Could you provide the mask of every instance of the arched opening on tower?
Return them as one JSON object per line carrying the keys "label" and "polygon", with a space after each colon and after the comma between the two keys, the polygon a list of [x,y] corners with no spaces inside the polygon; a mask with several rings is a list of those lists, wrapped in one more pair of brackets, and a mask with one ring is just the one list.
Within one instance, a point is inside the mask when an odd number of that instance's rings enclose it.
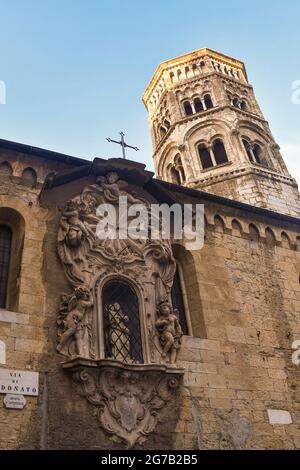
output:
{"label": "arched opening on tower", "polygon": [[254,160],[253,153],[252,155],[250,143],[245,139],[243,139],[243,144],[247,154],[250,162],[253,162]]}
{"label": "arched opening on tower", "polygon": [[202,167],[204,170],[209,168],[213,167],[213,162],[209,151],[205,144],[200,144],[198,147],[198,151]]}
{"label": "arched opening on tower", "polygon": [[213,103],[210,95],[208,94],[207,93],[204,97],[204,101],[206,109],[210,109],[213,108]]}
{"label": "arched opening on tower", "polygon": [[167,131],[163,126],[160,126],[159,130],[160,134],[161,139],[162,138],[166,135]]}
{"label": "arched opening on tower", "polygon": [[216,164],[219,165],[223,164],[228,162],[228,159],[225,147],[223,141],[220,139],[218,139],[213,142],[213,151],[215,158]]}
{"label": "arched opening on tower", "polygon": [[262,164],[263,162],[262,151],[261,147],[257,144],[256,143],[253,147],[253,154],[257,163]]}
{"label": "arched opening on tower", "polygon": [[194,106],[196,113],[202,112],[204,109],[203,105],[200,99],[201,98],[196,98],[194,101]]}
{"label": "arched opening on tower", "polygon": [[190,102],[186,101],[183,103],[185,114],[188,116],[193,114],[193,112]]}
{"label": "arched opening on tower", "polygon": [[170,171],[170,174],[172,183],[179,185],[181,184],[181,180],[179,171],[174,168],[176,167],[172,167]]}
{"label": "arched opening on tower", "polygon": [[247,106],[248,108],[247,103],[245,100],[242,100],[241,103],[241,109],[243,110],[247,110]]}

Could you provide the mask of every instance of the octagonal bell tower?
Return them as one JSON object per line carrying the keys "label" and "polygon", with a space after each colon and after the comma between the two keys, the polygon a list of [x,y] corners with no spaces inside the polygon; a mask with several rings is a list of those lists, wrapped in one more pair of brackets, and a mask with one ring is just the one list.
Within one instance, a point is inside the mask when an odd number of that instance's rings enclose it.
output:
{"label": "octagonal bell tower", "polygon": [[296,182],[289,173],[281,155],[280,150],[260,109],[252,87],[249,83],[244,63],[206,48],[160,63],[143,96],[143,101],[148,111],[153,147],[153,155],[157,177],[167,181],[206,191],[236,200],[290,215],[300,216],[300,199]]}

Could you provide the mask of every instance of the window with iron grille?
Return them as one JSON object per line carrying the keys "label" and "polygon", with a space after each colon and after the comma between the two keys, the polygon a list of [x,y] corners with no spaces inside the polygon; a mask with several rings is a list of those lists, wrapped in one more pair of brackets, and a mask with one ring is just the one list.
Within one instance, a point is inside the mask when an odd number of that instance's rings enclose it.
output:
{"label": "window with iron grille", "polygon": [[171,293],[173,308],[178,310],[179,320],[182,330],[182,331],[184,335],[188,335],[188,329],[185,310],[183,296],[179,271],[178,266],[175,274]]}
{"label": "window with iron grille", "polygon": [[103,316],[105,347],[105,357],[115,359],[128,364],[136,364],[143,363],[143,354],[142,347],[140,323],[139,304],[137,296],[135,292],[130,285],[123,281],[111,281],[103,287]]}
{"label": "window with iron grille", "polygon": [[7,291],[9,271],[9,264],[10,260],[11,248],[12,233],[9,227],[4,225],[0,225],[0,308],[6,308]]}

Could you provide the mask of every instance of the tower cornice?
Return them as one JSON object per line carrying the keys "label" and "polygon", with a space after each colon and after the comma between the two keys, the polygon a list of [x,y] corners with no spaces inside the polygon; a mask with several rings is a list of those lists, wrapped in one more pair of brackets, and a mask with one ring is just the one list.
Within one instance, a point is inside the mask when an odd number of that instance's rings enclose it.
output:
{"label": "tower cornice", "polygon": [[142,100],[147,108],[147,102],[157,85],[162,76],[165,71],[177,66],[183,66],[194,60],[206,57],[207,56],[217,61],[221,61],[230,67],[234,67],[240,71],[241,71],[245,78],[248,84],[247,74],[244,62],[238,60],[231,57],[208,48],[202,48],[189,53],[185,54],[169,60],[160,63],[153,75],[142,97]]}

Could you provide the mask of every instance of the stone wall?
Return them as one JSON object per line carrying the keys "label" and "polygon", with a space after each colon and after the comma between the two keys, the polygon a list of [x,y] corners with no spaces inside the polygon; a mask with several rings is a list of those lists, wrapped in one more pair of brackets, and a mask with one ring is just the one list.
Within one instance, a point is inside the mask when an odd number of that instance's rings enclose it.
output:
{"label": "stone wall", "polygon": [[[300,339],[300,258],[299,227],[235,209],[206,202],[207,225],[205,247],[199,252],[189,254],[183,267],[192,326],[199,337],[185,337],[178,364],[185,368],[184,382],[177,400],[168,405],[161,416],[157,428],[143,446],[148,449],[259,449],[300,448],[300,426],[299,371],[291,362],[293,340]],[[5,409],[2,394],[0,401],[0,422],[3,431],[0,436],[0,449],[91,449],[118,448],[99,427],[91,406],[80,396],[69,375],[61,367],[61,358],[56,352],[56,320],[60,293],[70,291],[56,254],[56,240],[59,217],[58,210],[41,208],[37,201],[37,191],[28,196],[25,187],[21,198],[20,187],[11,183],[8,194],[0,195],[0,206],[16,209],[25,219],[25,238],[21,271],[19,305],[17,312],[0,310],[0,340],[5,342],[7,350],[6,368],[38,371],[40,375],[40,393],[38,398],[27,397],[27,406],[22,411]],[[292,424],[270,425],[268,410],[281,410],[291,413]]]}

